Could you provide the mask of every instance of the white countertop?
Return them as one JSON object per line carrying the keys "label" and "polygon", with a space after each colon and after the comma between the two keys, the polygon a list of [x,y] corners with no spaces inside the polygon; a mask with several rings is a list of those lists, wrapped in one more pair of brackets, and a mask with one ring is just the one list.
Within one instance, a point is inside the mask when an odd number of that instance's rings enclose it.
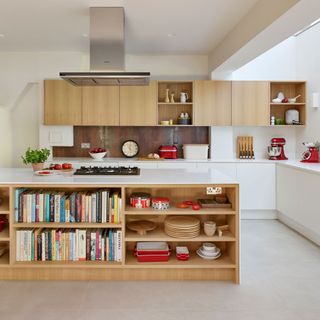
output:
{"label": "white countertop", "polygon": [[195,160],[190,160],[181,158],[177,159],[152,160],[139,160],[139,158],[104,158],[101,160],[95,160],[89,157],[68,157],[64,158],[56,157],[46,163],[61,163],[66,162],[75,163],[97,164],[104,164],[108,165],[108,163],[119,163],[119,162],[123,163],[127,162],[129,163],[133,162],[140,163],[172,163],[242,163],[248,163],[246,162],[255,163],[270,163],[270,160],[262,158],[258,159],[239,159],[235,158],[231,159],[217,159]]}
{"label": "white countertop", "polygon": [[223,159],[192,160],[180,159],[168,159],[156,161],[148,161],[138,160],[138,158],[106,158],[101,161],[96,161],[88,157],[84,157],[80,158],[55,158],[50,162],[47,163],[60,163],[67,162],[83,164],[90,165],[107,165],[111,164],[115,165],[121,163],[128,163],[132,164],[134,161],[134,165],[139,166],[139,162],[142,163],[148,162],[151,163],[155,162],[156,163],[258,163],[277,164],[298,169],[316,173],[320,173],[320,163],[303,163],[298,160],[274,161],[263,158],[257,159],[239,159],[235,158]]}
{"label": "white countertop", "polygon": [[77,185],[82,184],[129,185],[144,184],[183,184],[237,184],[236,180],[233,179],[217,170],[213,169],[141,169],[141,172],[139,176],[74,176],[70,173],[58,173],[52,176],[38,176],[33,173],[32,169],[16,168],[0,168],[0,184],[12,184],[16,185],[23,184],[35,184],[39,185],[60,184],[73,184]]}
{"label": "white countertop", "polygon": [[297,161],[291,160],[287,160],[289,161],[277,161],[278,166],[279,165],[293,168],[314,173],[320,174],[320,163],[308,163]]}

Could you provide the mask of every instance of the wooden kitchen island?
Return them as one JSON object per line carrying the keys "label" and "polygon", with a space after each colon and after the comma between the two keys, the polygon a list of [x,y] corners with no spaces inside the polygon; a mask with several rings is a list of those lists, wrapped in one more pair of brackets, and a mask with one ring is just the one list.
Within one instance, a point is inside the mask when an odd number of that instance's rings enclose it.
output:
{"label": "wooden kitchen island", "polygon": [[[216,170],[210,169],[194,169],[190,170],[180,169],[166,169],[160,170],[142,169],[140,176],[75,176],[71,174],[58,174],[48,177],[37,176],[29,169],[0,169],[0,196],[2,200],[0,207],[0,217],[5,217],[9,220],[4,229],[0,234],[0,245],[8,248],[8,252],[0,258],[0,279],[25,280],[207,280],[227,280],[239,283],[240,266],[239,261],[239,186],[237,182]],[[17,232],[21,230],[70,230],[72,229],[88,229],[92,230],[109,229],[121,231],[121,254],[116,261],[17,261],[17,250],[22,250],[17,243]],[[24,188],[28,192],[87,192],[106,189],[116,193],[121,200],[119,222],[115,223],[79,222],[17,222],[18,199],[16,195],[19,188]],[[197,216],[201,221],[201,234],[194,238],[174,238],[167,235],[164,231],[164,219],[170,215]],[[134,254],[134,249],[137,241],[164,241],[168,243],[171,249],[171,255],[168,262],[138,262]],[[221,188],[221,192],[226,195],[230,203],[230,208],[202,208],[196,212],[190,208],[181,209],[176,206],[184,200],[212,199],[212,188]],[[171,200],[169,210],[137,209],[130,206],[130,195],[134,192],[145,192],[154,197],[167,197]],[[152,216],[158,227],[144,235],[140,235],[126,228],[126,224],[133,219],[147,219]],[[196,250],[205,242],[214,242],[221,250],[222,254],[217,260],[205,260],[197,255]],[[203,223],[206,219],[216,221],[217,226],[228,225],[230,230],[223,232],[222,236],[215,235],[211,237],[206,236],[203,231]],[[178,261],[175,255],[175,247],[178,245],[188,246],[191,258],[187,261]]]}

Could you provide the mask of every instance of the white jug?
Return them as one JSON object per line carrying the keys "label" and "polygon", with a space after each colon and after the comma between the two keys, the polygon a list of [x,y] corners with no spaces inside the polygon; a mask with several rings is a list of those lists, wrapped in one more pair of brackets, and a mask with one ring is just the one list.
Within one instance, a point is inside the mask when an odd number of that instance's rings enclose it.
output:
{"label": "white jug", "polygon": [[181,92],[180,95],[180,102],[182,103],[186,103],[186,102],[188,99],[189,98],[187,93],[185,92]]}

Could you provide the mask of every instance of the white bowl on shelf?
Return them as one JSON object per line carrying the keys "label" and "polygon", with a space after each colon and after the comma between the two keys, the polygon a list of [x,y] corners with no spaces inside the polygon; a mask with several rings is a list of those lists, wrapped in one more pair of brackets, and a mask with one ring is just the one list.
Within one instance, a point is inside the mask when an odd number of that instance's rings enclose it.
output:
{"label": "white bowl on shelf", "polygon": [[93,159],[97,160],[101,160],[106,156],[107,152],[91,153],[90,151],[89,154]]}

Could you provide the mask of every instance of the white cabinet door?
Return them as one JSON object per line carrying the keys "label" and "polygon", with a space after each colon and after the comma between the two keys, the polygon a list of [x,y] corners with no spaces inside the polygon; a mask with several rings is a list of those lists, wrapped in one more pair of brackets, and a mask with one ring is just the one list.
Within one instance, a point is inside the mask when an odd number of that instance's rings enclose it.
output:
{"label": "white cabinet door", "polygon": [[206,168],[211,168],[219,171],[235,180],[237,179],[236,168],[236,164],[234,163],[204,163],[198,162],[197,164],[197,168],[203,169]]}
{"label": "white cabinet door", "polygon": [[184,162],[169,162],[161,161],[163,162],[158,162],[158,168],[161,169],[169,169],[171,168],[176,169],[192,169],[197,167],[197,163],[195,162],[188,163]]}
{"label": "white cabinet door", "polygon": [[123,166],[138,167],[144,169],[157,169],[157,162],[149,161],[134,161],[130,162],[126,161],[124,162],[119,162],[119,166]]}
{"label": "white cabinet door", "polygon": [[276,196],[275,173],[275,164],[273,163],[268,164],[260,163],[236,163],[237,171],[237,179],[240,185],[240,205],[241,209],[245,209],[276,210]]}

